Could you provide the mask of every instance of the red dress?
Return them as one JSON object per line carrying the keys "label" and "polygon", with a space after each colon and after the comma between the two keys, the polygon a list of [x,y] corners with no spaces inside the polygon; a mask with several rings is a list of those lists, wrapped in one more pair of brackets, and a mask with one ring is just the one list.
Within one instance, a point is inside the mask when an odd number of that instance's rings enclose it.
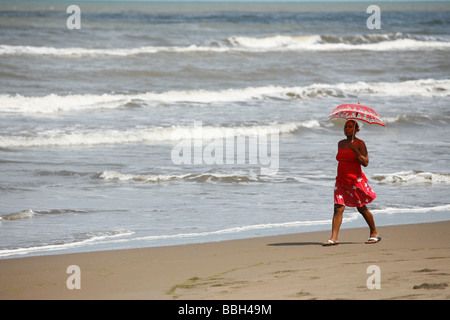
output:
{"label": "red dress", "polygon": [[337,172],[336,182],[334,192],[334,203],[351,207],[361,207],[373,201],[377,196],[367,183],[367,179],[361,169],[361,165],[352,149],[343,149],[339,148],[336,158],[339,162]]}

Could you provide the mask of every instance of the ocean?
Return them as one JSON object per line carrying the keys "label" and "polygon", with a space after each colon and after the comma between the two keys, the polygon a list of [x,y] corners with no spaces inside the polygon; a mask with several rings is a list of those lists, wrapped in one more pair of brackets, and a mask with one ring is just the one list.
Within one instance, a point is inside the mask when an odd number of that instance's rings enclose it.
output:
{"label": "ocean", "polygon": [[[80,11],[67,10],[71,1],[1,1],[0,12],[0,258],[187,244],[331,229],[337,145],[344,138],[342,122],[327,119],[333,109],[343,103],[359,103],[377,110],[387,127],[363,123],[357,136],[365,141],[371,161],[363,170],[378,197],[369,206],[382,237],[382,226],[450,220],[450,2],[379,2],[379,17],[367,12],[369,2],[260,2],[76,2]],[[342,229],[367,226],[353,207],[345,209]],[[368,22],[380,22],[378,29]]]}

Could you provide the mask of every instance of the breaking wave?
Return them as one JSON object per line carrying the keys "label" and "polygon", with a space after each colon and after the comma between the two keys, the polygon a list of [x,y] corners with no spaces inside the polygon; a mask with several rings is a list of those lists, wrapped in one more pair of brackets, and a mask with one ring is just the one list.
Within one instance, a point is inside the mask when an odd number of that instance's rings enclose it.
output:
{"label": "breaking wave", "polygon": [[295,51],[350,51],[354,50],[375,51],[386,51],[440,49],[445,50],[450,49],[450,42],[434,38],[413,38],[408,35],[400,33],[395,34],[335,36],[327,35],[275,35],[257,38],[253,37],[233,36],[223,40],[213,41],[209,44],[205,45],[194,44],[186,46],[147,46],[136,48],[117,48],[109,49],[87,48],[63,48],[49,47],[0,45],[0,55],[21,56],[25,55],[42,56],[77,57],[92,56],[111,56],[124,57],[136,55],[144,55],[160,53],[195,53],[204,52],[209,53],[246,52],[272,52]]}
{"label": "breaking wave", "polygon": [[389,184],[395,184],[416,185],[439,184],[450,184],[450,174],[446,174],[427,172],[410,170],[408,171],[403,171],[387,174],[374,174],[372,177],[373,179],[382,183]]}
{"label": "breaking wave", "polygon": [[17,220],[30,219],[34,217],[35,216],[35,212],[33,210],[29,209],[22,211],[4,215],[0,216],[0,220],[12,220],[10,221]]}
{"label": "breaking wave", "polygon": [[258,182],[256,183],[271,182],[271,183],[278,182],[289,182],[302,180],[300,178],[292,177],[286,177],[279,175],[265,175],[254,172],[239,172],[223,173],[217,172],[195,173],[190,173],[182,175],[140,174],[126,174],[114,171],[104,171],[99,176],[99,178],[109,181],[138,182],[149,183],[161,183],[173,181],[196,182],[208,182],[239,183],[251,183]]}
{"label": "breaking wave", "polygon": [[450,48],[450,43],[445,41],[440,41],[436,39],[414,39],[407,35],[398,33],[394,34],[368,35],[333,36],[329,35],[312,35],[300,36],[278,35],[258,38],[246,37],[231,37],[226,40],[230,43],[232,48],[241,50],[258,51],[347,51],[354,50],[377,51],[417,50],[428,49],[445,49]]}
{"label": "breaking wave", "polygon": [[286,134],[295,132],[302,128],[320,127],[319,121],[313,120],[308,121],[256,126],[244,126],[224,127],[202,126],[200,131],[194,126],[148,127],[150,128],[137,128],[125,130],[105,129],[91,129],[81,130],[77,129],[57,130],[47,130],[36,132],[27,132],[22,136],[0,136],[0,147],[6,148],[17,147],[60,146],[88,146],[105,144],[142,143],[158,144],[173,143],[189,137],[206,141],[228,137],[243,136],[247,137],[251,136],[268,135],[273,133]]}
{"label": "breaking wave", "polygon": [[414,212],[420,213],[438,211],[450,211],[450,204],[444,204],[446,205],[442,205],[430,207],[417,207],[401,208],[397,208],[391,207],[380,209],[372,209],[371,212],[375,214],[382,213],[388,214],[405,213],[416,213]]}
{"label": "breaking wave", "polygon": [[346,97],[358,95],[367,96],[418,97],[445,97],[450,96],[450,79],[422,79],[400,82],[363,82],[328,84],[320,83],[304,86],[290,87],[274,86],[252,87],[240,89],[231,89],[215,91],[202,90],[182,91],[170,91],[159,93],[150,92],[138,94],[107,94],[97,95],[93,94],[73,95],[62,95],[52,94],[39,97],[35,96],[30,97],[19,95],[0,94],[0,112],[13,113],[42,113],[40,114],[101,109],[125,108],[131,104],[135,106],[156,106],[161,103],[229,103],[256,100],[276,99],[290,100],[335,97]]}

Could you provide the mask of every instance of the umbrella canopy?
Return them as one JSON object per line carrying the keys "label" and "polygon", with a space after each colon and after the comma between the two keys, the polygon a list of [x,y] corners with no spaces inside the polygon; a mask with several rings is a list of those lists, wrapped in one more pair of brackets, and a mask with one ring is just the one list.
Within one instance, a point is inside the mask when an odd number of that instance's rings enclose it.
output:
{"label": "umbrella canopy", "polygon": [[385,127],[384,123],[377,113],[371,108],[364,106],[357,104],[343,104],[335,108],[332,112],[329,117],[331,119],[335,119],[339,118],[349,120],[360,120],[366,122],[370,124],[377,124]]}

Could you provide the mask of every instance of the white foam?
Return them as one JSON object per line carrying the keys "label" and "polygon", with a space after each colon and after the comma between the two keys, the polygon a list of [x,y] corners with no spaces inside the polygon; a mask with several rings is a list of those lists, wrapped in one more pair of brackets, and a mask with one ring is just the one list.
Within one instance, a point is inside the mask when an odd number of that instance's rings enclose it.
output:
{"label": "white foam", "polygon": [[430,207],[425,207],[403,208],[395,208],[391,207],[382,209],[372,209],[371,212],[375,214],[380,213],[394,214],[397,213],[421,213],[437,211],[449,211],[450,209],[450,204],[445,204],[447,205],[442,205]]}
{"label": "white foam", "polygon": [[[376,37],[360,36],[335,37],[315,35],[276,35],[256,38],[254,37],[234,36],[222,41],[213,41],[214,45],[219,42],[219,46],[199,46],[194,44],[182,47],[178,46],[147,46],[135,48],[122,48],[106,49],[73,47],[63,48],[49,47],[0,45],[0,55],[12,55],[17,56],[24,55],[47,56],[73,57],[96,56],[112,56],[125,57],[134,55],[164,53],[181,53],[204,52],[222,53],[233,52],[271,52],[294,51],[350,51],[354,50],[379,51],[417,50],[436,49],[446,50],[450,48],[450,42],[427,39],[423,40],[411,39],[401,34],[397,35],[377,35]],[[333,38],[332,42],[325,41],[329,38]]]}
{"label": "white foam", "polygon": [[323,51],[351,51],[355,50],[368,51],[395,51],[418,50],[430,50],[437,49],[446,50],[450,48],[450,42],[434,41],[425,41],[410,39],[398,39],[396,40],[373,43],[354,44],[340,43],[335,43],[315,44],[311,45],[308,49],[312,50]]}
{"label": "white foam", "polygon": [[408,171],[402,171],[393,173],[385,174],[374,174],[372,177],[373,179],[383,183],[392,184],[422,185],[425,184],[450,184],[450,174],[446,174],[427,172],[410,170]]}
{"label": "white foam", "polygon": [[10,249],[6,249],[0,250],[0,257],[6,257],[14,255],[21,255],[32,254],[42,252],[49,252],[69,249],[108,243],[127,241],[123,239],[110,240],[113,238],[128,236],[135,233],[126,229],[125,231],[105,232],[94,234],[83,240],[68,243],[60,244],[39,246],[23,248]]}
{"label": "white foam", "polygon": [[263,99],[266,97],[283,95],[291,89],[275,86],[264,86],[255,88],[251,87],[240,89],[231,89],[215,91],[200,90],[184,91],[171,91],[160,93],[154,93],[150,92],[139,94],[130,95],[120,94],[109,94],[95,95],[91,94],[81,95],[65,95],[65,96],[53,94],[41,97],[25,97],[21,95],[16,95],[0,94],[0,112],[21,113],[52,113],[64,111],[82,111],[90,109],[117,108],[125,105],[130,102],[137,101],[143,101],[149,103],[175,103],[179,102],[212,103],[246,101],[254,99]]}
{"label": "white foam", "polygon": [[[193,126],[174,126],[170,127],[159,127],[139,128],[124,130],[102,129],[91,129],[81,130],[77,128],[62,130],[46,130],[35,133],[29,132],[22,136],[0,136],[0,147],[6,148],[13,147],[61,146],[88,146],[104,144],[143,143],[172,143],[190,137],[196,138],[198,129]],[[317,127],[321,125],[315,119],[301,122],[256,126],[243,126],[225,127],[203,126],[201,138],[206,142],[211,140],[233,136],[253,136],[267,134],[274,132],[281,134],[291,133],[302,127]]]}
{"label": "white foam", "polygon": [[400,82],[363,82],[328,84],[321,83],[304,86],[291,87],[273,86],[253,87],[213,91],[203,90],[179,91],[171,91],[160,93],[149,92],[140,94],[108,94],[96,95],[92,94],[78,95],[60,95],[52,94],[40,97],[27,97],[19,95],[0,94],[0,112],[15,113],[53,113],[75,111],[83,111],[93,109],[102,109],[119,108],[133,101],[144,102],[148,105],[163,103],[181,103],[185,102],[200,103],[228,103],[254,100],[275,99],[305,99],[335,96],[352,96],[356,95],[379,96],[407,97],[411,96],[432,97],[445,97],[450,95],[450,79],[422,79]]}
{"label": "white foam", "polygon": [[51,113],[73,111],[73,110],[80,111],[91,109],[116,108],[131,101],[130,97],[123,95],[106,94],[98,95],[89,94],[83,95],[69,95],[63,96],[54,94],[50,94],[46,96],[38,97],[30,97],[19,95],[0,94],[0,112],[19,113]]}
{"label": "white foam", "polygon": [[23,55],[46,56],[72,57],[73,58],[89,56],[113,56],[124,57],[143,54],[168,53],[172,52],[177,53],[204,52],[221,52],[232,51],[232,48],[210,47],[206,47],[194,45],[184,47],[172,46],[174,47],[160,46],[147,46],[136,48],[95,49],[89,48],[69,47],[65,48],[26,46],[20,46],[0,45],[0,55],[8,55],[19,56]]}
{"label": "white foam", "polygon": [[321,39],[321,37],[317,35],[307,36],[296,36],[278,35],[270,36],[258,38],[237,36],[228,38],[228,40],[234,48],[250,49],[257,50],[263,50],[267,51],[272,50],[280,51],[284,50],[307,49],[311,47],[311,45],[318,44]]}
{"label": "white foam", "polygon": [[114,171],[103,171],[99,177],[105,180],[131,181],[146,182],[163,182],[175,180],[181,180],[187,177],[191,176],[191,174],[181,175],[165,175],[143,174],[125,174]]}
{"label": "white foam", "polygon": [[450,42],[440,41],[436,39],[430,38],[424,40],[412,39],[408,36],[400,33],[394,34],[368,35],[345,36],[341,37],[313,35],[276,35],[257,38],[249,37],[231,37],[227,40],[235,50],[267,52],[274,51],[350,51],[354,50],[375,51],[396,51],[405,50],[446,49],[450,48]]}
{"label": "white foam", "polygon": [[142,174],[122,173],[115,171],[105,171],[100,174],[99,178],[109,181],[138,182],[149,183],[162,183],[172,181],[212,182],[246,183],[257,182],[255,183],[265,182],[271,182],[275,183],[284,182],[289,182],[297,179],[296,178],[280,176],[281,175],[266,175],[257,173],[252,170],[246,171],[235,170],[230,172],[216,172],[194,173],[190,173],[182,175],[168,175],[146,174]]}
{"label": "white foam", "polygon": [[4,220],[17,220],[30,219],[34,217],[35,215],[34,211],[30,209],[29,209],[18,212],[9,214],[8,214],[1,216],[1,219]]}
{"label": "white foam", "polygon": [[418,80],[413,80],[401,82],[370,82],[342,83],[334,85],[338,89],[355,94],[359,94],[377,96],[406,97],[412,96],[429,97],[442,97],[450,95],[450,79],[420,79]]}

